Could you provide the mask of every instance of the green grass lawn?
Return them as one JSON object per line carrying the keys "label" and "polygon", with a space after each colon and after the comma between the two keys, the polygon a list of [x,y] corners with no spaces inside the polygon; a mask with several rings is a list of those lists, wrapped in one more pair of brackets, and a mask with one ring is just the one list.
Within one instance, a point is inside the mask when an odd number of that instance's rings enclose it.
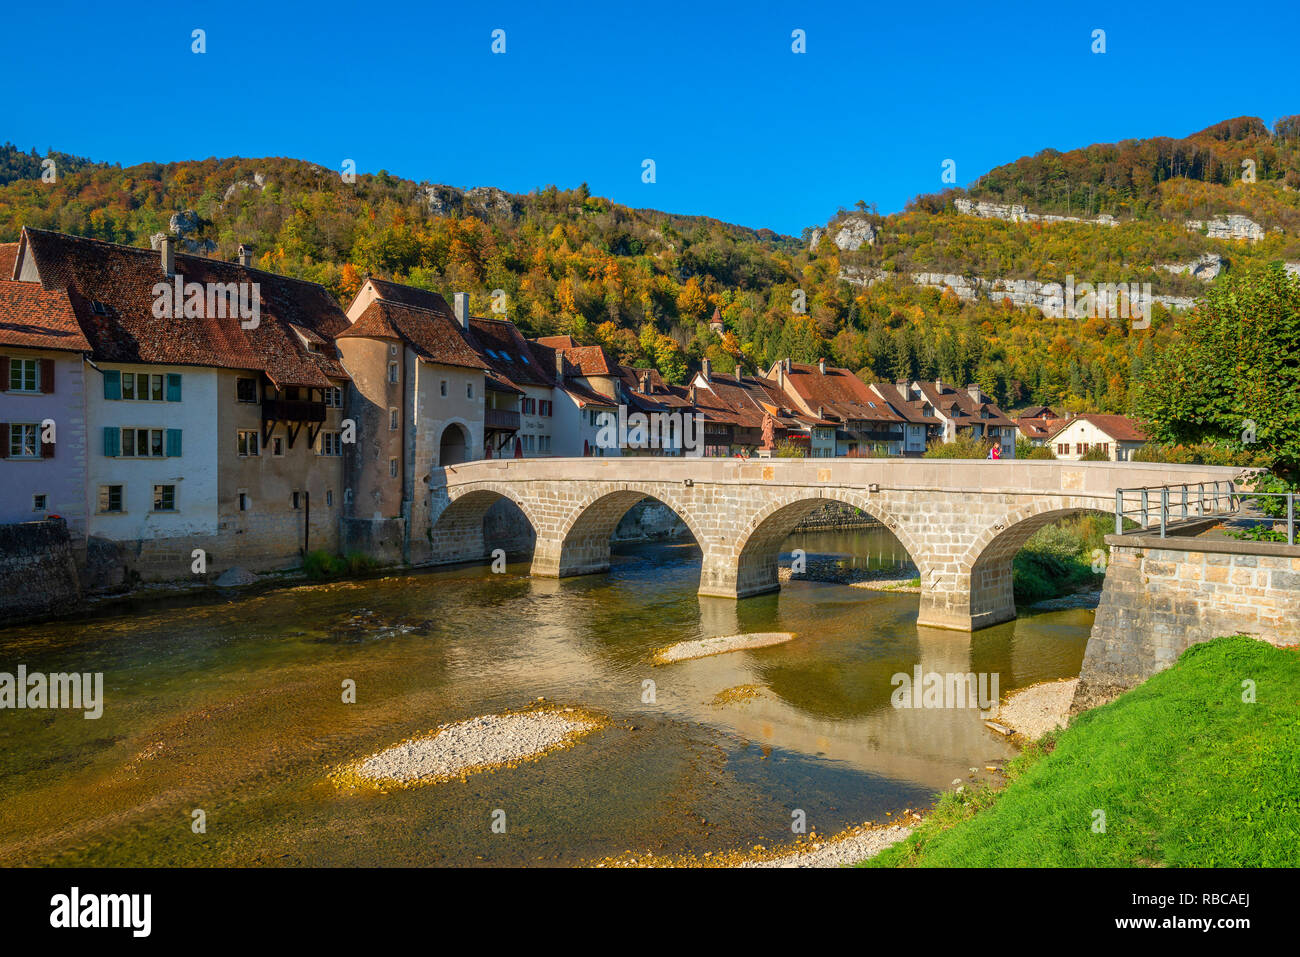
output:
{"label": "green grass lawn", "polygon": [[[1068,729],[1054,733],[1026,750],[1008,767],[1008,785],[999,791],[982,788],[943,796],[933,812],[910,838],[859,866],[1029,866],[1294,866],[1300,864],[1300,650],[1277,648],[1250,637],[1228,637],[1191,647],[1173,667],[1105,706],[1080,715]],[[1242,701],[1247,679],[1254,682],[1255,704]],[[1095,811],[1105,812],[1104,833],[1094,831]]]}

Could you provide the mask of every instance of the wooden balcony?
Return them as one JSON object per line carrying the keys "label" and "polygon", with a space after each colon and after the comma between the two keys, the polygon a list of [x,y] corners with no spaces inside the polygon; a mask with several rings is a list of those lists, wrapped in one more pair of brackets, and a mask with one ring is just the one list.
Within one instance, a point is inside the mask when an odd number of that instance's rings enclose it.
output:
{"label": "wooden balcony", "polygon": [[326,406],[323,402],[298,400],[264,399],[262,403],[262,421],[324,423],[326,416]]}
{"label": "wooden balcony", "polygon": [[513,410],[485,409],[485,429],[493,431],[518,431],[521,421],[519,412]]}

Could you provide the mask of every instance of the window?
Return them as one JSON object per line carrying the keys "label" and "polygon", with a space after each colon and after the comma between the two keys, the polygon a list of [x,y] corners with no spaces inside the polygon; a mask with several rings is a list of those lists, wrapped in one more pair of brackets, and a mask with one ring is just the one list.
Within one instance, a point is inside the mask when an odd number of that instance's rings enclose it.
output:
{"label": "window", "polygon": [[332,507],[334,503],[334,496],[332,490],[326,490],[325,497],[325,503],[327,507]]}
{"label": "window", "polygon": [[98,512],[119,513],[123,511],[123,485],[105,485],[99,487],[99,493]]}
{"label": "window", "polygon": [[329,387],[324,390],[324,403],[327,408],[342,408],[343,404],[343,389],[336,387]]}
{"label": "window", "polygon": [[241,378],[237,379],[237,400],[242,403],[255,403],[258,401],[257,394],[257,380],[253,378]]}
{"label": "window", "polygon": [[390,458],[390,477],[396,478],[398,474],[398,462],[397,458]]}
{"label": "window", "polygon": [[238,508],[240,512],[249,510],[250,501],[246,490],[239,490],[238,495]]}
{"label": "window", "polygon": [[26,392],[41,392],[40,359],[9,359],[9,380],[8,387],[9,391]]}
{"label": "window", "polygon": [[253,456],[259,456],[259,434],[256,430],[241,431],[238,432],[238,455],[242,457]]}
{"label": "window", "polygon": [[391,384],[396,384],[399,380],[399,374],[398,363],[394,362],[390,362],[388,366],[388,382]]}
{"label": "window", "polygon": [[[118,455],[125,457],[147,458],[152,457],[164,457],[168,454],[164,444],[164,429],[122,428],[120,432],[120,445]],[[165,430],[169,438],[171,433],[179,430]]]}
{"label": "window", "polygon": [[526,397],[521,400],[521,413],[530,415],[536,414],[536,401],[534,398]]}
{"label": "window", "polygon": [[291,495],[291,507],[296,510],[301,508],[301,501],[302,493],[299,491],[293,491]]}
{"label": "window", "polygon": [[127,373],[107,369],[104,373],[104,398],[113,400],[158,401],[181,402],[182,375],[174,373],[167,374]]}
{"label": "window", "polygon": [[389,427],[390,431],[395,431],[399,428],[398,421],[398,410],[395,408],[390,408],[390,418]]}
{"label": "window", "polygon": [[545,417],[550,417],[553,413],[553,402],[550,400],[539,400],[538,405],[538,415]]}
{"label": "window", "polygon": [[1088,451],[1088,444],[1080,442],[1081,443],[1076,443],[1076,454],[1082,455]]}
{"label": "window", "polygon": [[474,395],[473,383],[471,382],[466,384],[466,394],[468,399],[473,399]]}
{"label": "window", "polygon": [[441,397],[447,397],[448,393],[448,384],[446,379],[440,381],[440,393]]}
{"label": "window", "polygon": [[39,433],[39,426],[35,424],[23,424],[13,423],[8,426],[9,437],[8,448],[5,452],[9,458],[36,458],[40,456]]}
{"label": "window", "polygon": [[33,497],[33,511],[42,512],[47,510],[47,495],[43,494],[35,494]]}
{"label": "window", "polygon": [[552,437],[549,435],[538,436],[538,451],[544,453],[550,453],[552,450]]}
{"label": "window", "polygon": [[284,453],[283,437],[279,436],[272,436],[271,441],[271,451],[273,456],[278,457],[282,457]]}
{"label": "window", "polygon": [[531,452],[535,451],[535,436],[531,435],[524,435],[521,437],[522,441],[522,451],[527,452]]}
{"label": "window", "polygon": [[397,356],[397,344],[390,344],[389,349],[389,356]]}
{"label": "window", "polygon": [[321,432],[321,438],[320,455],[329,456],[341,456],[342,450],[341,433],[337,432]]}
{"label": "window", "polygon": [[349,488],[344,490],[344,504],[348,505],[352,504],[353,498],[353,494],[352,489]]}
{"label": "window", "polygon": [[175,511],[175,485],[153,485],[153,511]]}

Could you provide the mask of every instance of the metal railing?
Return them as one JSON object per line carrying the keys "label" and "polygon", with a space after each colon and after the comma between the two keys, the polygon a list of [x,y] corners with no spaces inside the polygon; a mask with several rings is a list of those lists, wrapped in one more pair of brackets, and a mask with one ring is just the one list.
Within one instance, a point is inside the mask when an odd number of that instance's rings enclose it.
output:
{"label": "metal railing", "polygon": [[[1160,537],[1166,537],[1171,522],[1186,522],[1210,516],[1230,516],[1278,524],[1284,521],[1281,514],[1272,515],[1258,507],[1262,500],[1279,500],[1278,505],[1284,506],[1287,544],[1296,544],[1296,494],[1239,491],[1232,481],[1116,489],[1115,534],[1137,533],[1158,527]],[[1124,526],[1125,519],[1135,522],[1138,527],[1126,533]]]}

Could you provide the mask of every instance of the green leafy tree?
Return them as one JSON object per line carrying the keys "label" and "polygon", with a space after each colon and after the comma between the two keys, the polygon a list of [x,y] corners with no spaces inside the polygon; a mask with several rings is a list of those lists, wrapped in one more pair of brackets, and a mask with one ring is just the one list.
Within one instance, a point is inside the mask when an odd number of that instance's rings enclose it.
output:
{"label": "green leafy tree", "polygon": [[1181,323],[1182,336],[1153,357],[1134,397],[1134,409],[1158,443],[1173,445],[1212,441],[1240,451],[1272,453],[1280,464],[1293,470],[1300,462],[1300,276],[1289,275],[1279,262],[1222,277],[1200,302],[1198,310]]}

